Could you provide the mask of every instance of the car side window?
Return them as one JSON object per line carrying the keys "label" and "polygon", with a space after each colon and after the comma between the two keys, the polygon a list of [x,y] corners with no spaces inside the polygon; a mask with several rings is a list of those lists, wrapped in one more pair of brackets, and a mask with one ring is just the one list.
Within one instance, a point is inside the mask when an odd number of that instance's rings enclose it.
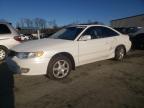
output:
{"label": "car side window", "polygon": [[83,34],[83,36],[86,35],[90,35],[92,40],[93,39],[100,38],[98,36],[97,29],[96,31],[95,27],[91,27],[87,29]]}
{"label": "car side window", "polygon": [[0,34],[7,34],[11,33],[11,32],[7,26],[3,24],[0,24]]}
{"label": "car side window", "polygon": [[99,33],[101,38],[110,37],[118,36],[119,34],[111,29],[110,28],[97,26],[96,28],[98,32],[99,31],[101,32]]}

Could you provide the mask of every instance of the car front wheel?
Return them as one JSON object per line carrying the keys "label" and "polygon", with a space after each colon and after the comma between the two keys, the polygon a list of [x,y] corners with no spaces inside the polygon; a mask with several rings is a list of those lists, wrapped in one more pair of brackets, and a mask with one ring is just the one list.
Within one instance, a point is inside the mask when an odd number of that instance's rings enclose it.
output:
{"label": "car front wheel", "polygon": [[47,70],[47,75],[50,79],[54,79],[58,80],[66,78],[69,74],[72,68],[72,66],[71,62],[67,57],[63,56],[56,56],[58,57],[54,57],[50,62]]}
{"label": "car front wheel", "polygon": [[0,46],[0,61],[2,61],[6,58],[7,54],[7,49],[4,47]]}
{"label": "car front wheel", "polygon": [[124,47],[122,46],[120,46],[116,48],[115,55],[115,60],[121,61],[121,59],[122,61],[124,57],[126,52]]}

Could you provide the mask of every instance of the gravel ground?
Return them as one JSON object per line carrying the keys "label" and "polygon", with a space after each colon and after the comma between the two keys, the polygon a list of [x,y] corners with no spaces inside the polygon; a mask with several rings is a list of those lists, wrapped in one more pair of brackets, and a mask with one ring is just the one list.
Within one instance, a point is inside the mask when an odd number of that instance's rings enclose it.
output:
{"label": "gravel ground", "polygon": [[144,51],[140,50],[131,51],[125,58],[124,61],[120,62],[112,60],[106,60],[86,65],[76,68],[76,70],[71,73],[67,79],[60,81],[54,81],[49,79],[44,76],[24,76],[16,75],[14,76],[15,82],[15,102],[16,108],[144,108]]}

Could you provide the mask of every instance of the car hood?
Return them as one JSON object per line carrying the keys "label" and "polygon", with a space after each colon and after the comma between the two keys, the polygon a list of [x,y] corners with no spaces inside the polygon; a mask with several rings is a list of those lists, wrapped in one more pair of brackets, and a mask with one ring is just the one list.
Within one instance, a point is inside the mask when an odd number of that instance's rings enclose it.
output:
{"label": "car hood", "polygon": [[35,40],[22,43],[12,48],[12,50],[16,51],[17,52],[31,52],[45,50],[58,48],[57,49],[64,47],[68,46],[67,47],[74,41],[67,40],[57,39],[41,39],[39,40]]}

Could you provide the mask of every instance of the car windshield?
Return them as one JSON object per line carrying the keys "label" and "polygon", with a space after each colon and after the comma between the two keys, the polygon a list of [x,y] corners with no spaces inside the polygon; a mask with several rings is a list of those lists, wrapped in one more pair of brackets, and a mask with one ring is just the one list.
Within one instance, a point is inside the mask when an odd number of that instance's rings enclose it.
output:
{"label": "car windshield", "polygon": [[70,40],[74,40],[82,31],[82,29],[83,31],[85,27],[66,27],[68,28],[64,28],[57,32],[48,38],[61,39]]}

